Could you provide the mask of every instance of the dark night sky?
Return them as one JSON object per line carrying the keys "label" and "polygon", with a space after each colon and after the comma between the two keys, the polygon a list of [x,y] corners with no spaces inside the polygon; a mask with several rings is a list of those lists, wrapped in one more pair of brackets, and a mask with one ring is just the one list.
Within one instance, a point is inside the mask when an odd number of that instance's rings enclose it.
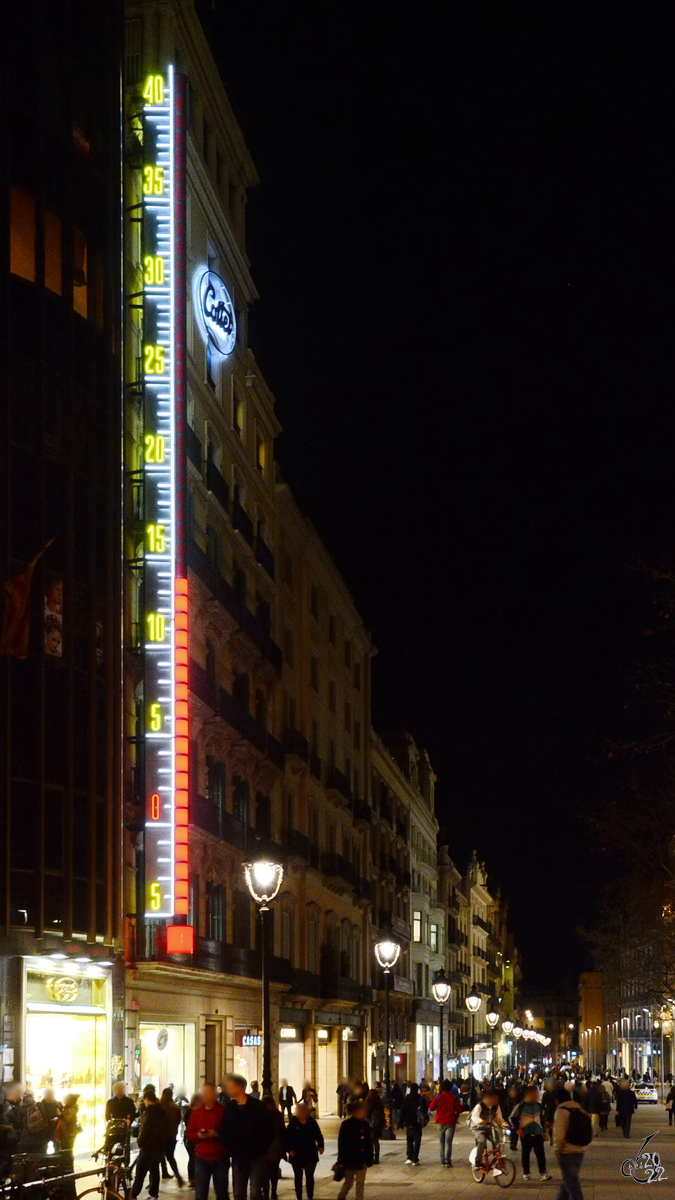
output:
{"label": "dark night sky", "polygon": [[278,449],[283,470],[340,566],[380,649],[374,668],[376,722],[406,725],[429,750],[438,776],[438,812],[460,865],[474,844],[510,901],[530,983],[540,985],[583,962],[573,929],[592,911],[594,881],[603,874],[583,818],[602,796],[601,753],[639,652],[644,597],[630,564],[672,539],[675,430],[671,379],[673,170],[672,3],[553,3],[494,0],[392,6],[369,1],[219,0],[210,17],[214,50],[263,182],[249,201],[249,254],[261,298],[251,317],[251,343],[275,393],[284,430]]}

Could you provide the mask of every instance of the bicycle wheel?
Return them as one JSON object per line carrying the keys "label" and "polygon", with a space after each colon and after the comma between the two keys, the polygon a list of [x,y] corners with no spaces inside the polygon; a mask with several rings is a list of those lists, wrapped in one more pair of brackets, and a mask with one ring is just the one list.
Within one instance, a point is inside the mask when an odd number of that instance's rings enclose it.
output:
{"label": "bicycle wheel", "polygon": [[512,1160],[506,1158],[502,1158],[499,1164],[500,1174],[495,1177],[495,1180],[500,1187],[505,1188],[511,1186],[515,1179],[515,1166]]}
{"label": "bicycle wheel", "polygon": [[482,1183],[485,1178],[485,1174],[483,1170],[476,1166],[472,1164],[471,1169],[473,1178],[476,1183]]}

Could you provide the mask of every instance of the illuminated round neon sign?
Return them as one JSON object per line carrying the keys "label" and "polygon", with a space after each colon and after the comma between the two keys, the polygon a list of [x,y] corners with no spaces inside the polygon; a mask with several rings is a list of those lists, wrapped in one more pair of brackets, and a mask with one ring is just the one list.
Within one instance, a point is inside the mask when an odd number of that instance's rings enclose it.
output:
{"label": "illuminated round neon sign", "polygon": [[227,356],[233,351],[236,341],[236,318],[233,304],[227,288],[221,278],[212,271],[207,270],[200,277],[198,287],[198,301],[201,323],[208,341],[220,355]]}

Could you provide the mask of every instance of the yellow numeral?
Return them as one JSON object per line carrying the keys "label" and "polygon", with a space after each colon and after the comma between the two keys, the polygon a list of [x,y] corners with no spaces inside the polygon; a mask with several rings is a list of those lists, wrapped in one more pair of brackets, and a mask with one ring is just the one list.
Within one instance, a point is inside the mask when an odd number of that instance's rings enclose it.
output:
{"label": "yellow numeral", "polygon": [[149,434],[145,436],[145,462],[148,464],[162,464],[165,460],[165,436]]}
{"label": "yellow numeral", "polygon": [[147,78],[143,92],[143,98],[150,104],[160,105],[164,103],[164,79],[162,75],[150,75]]}
{"label": "yellow numeral", "polygon": [[148,633],[148,637],[151,642],[163,642],[165,637],[166,625],[165,617],[160,614],[151,613],[147,615]]}
{"label": "yellow numeral", "polygon": [[148,549],[150,553],[164,553],[166,543],[165,534],[165,526],[161,523],[156,525],[148,525],[146,530]]}
{"label": "yellow numeral", "polygon": [[144,348],[144,356],[145,374],[162,374],[166,371],[165,351],[165,347],[160,345],[146,345]]}
{"label": "yellow numeral", "polygon": [[150,705],[149,712],[149,727],[151,731],[156,732],[160,731],[162,729],[163,721],[161,707],[162,706],[157,702]]}
{"label": "yellow numeral", "polygon": [[164,167],[148,165],[144,167],[144,171],[143,194],[147,196],[153,195],[160,196],[164,194]]}
{"label": "yellow numeral", "polygon": [[165,266],[163,257],[159,256],[148,255],[143,258],[144,270],[144,283],[148,285],[163,286],[165,277]]}
{"label": "yellow numeral", "polygon": [[154,882],[149,885],[149,908],[156,911],[161,908],[161,890],[159,882]]}

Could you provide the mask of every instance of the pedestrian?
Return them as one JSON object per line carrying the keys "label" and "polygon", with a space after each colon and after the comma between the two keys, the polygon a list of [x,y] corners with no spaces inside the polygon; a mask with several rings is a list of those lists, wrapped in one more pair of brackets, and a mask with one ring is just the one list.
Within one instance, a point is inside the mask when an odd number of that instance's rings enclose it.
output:
{"label": "pedestrian", "polygon": [[452,1158],[452,1146],[458,1118],[461,1111],[461,1104],[457,1096],[453,1093],[451,1084],[449,1080],[445,1080],[441,1083],[439,1092],[432,1100],[428,1111],[435,1112],[435,1122],[439,1135],[440,1159],[442,1166],[449,1168],[453,1167]]}
{"label": "pedestrian", "polygon": [[556,1091],[556,1101],[557,1105],[554,1126],[554,1150],[564,1179],[557,1200],[584,1200],[580,1180],[580,1171],[583,1161],[584,1154],[593,1137],[590,1117],[577,1102],[571,1099],[565,1088]]}
{"label": "pedestrian", "polygon": [[494,1145],[496,1140],[496,1129],[504,1129],[505,1123],[498,1102],[497,1093],[487,1088],[470,1113],[470,1125],[474,1133],[477,1149],[476,1164],[481,1164],[488,1144]]}
{"label": "pedestrian", "polygon": [[607,1132],[608,1127],[608,1121],[611,1110],[611,1097],[602,1083],[599,1088],[600,1098],[599,1121],[599,1130]]}
{"label": "pedestrian", "polygon": [[391,1109],[390,1119],[392,1127],[398,1128],[400,1123],[400,1116],[403,1099],[403,1092],[400,1085],[397,1081],[392,1084],[390,1089]]}
{"label": "pedestrian", "polygon": [[583,1109],[590,1115],[594,1139],[598,1136],[600,1125],[600,1116],[602,1105],[602,1094],[597,1080],[591,1080],[588,1085],[582,1104]]}
{"label": "pedestrian", "polygon": [[545,1133],[543,1110],[539,1098],[538,1088],[532,1085],[525,1089],[523,1101],[515,1107],[510,1116],[511,1127],[515,1130],[521,1141],[521,1160],[524,1180],[531,1180],[530,1169],[531,1152],[534,1151],[540,1174],[540,1181],[546,1181],[552,1177],[547,1171],[544,1145]]}
{"label": "pedestrian", "polygon": [[637,1099],[635,1093],[631,1087],[629,1078],[625,1078],[620,1081],[616,1101],[616,1109],[623,1132],[623,1136],[626,1140],[630,1137],[632,1117],[638,1106]]}
{"label": "pedestrian", "polygon": [[112,1088],[112,1093],[105,1106],[105,1120],[124,1120],[129,1124],[137,1117],[137,1108],[132,1098],[127,1095],[126,1084],[122,1081],[117,1081]]}
{"label": "pedestrian", "polygon": [[217,1200],[228,1200],[229,1157],[227,1148],[220,1136],[225,1117],[226,1107],[217,1103],[217,1089],[212,1083],[204,1083],[200,1089],[199,1095],[193,1097],[186,1127],[186,1144],[193,1146],[193,1174],[196,1200],[207,1200],[212,1179]]}
{"label": "pedestrian", "polygon": [[191,1115],[195,1108],[200,1107],[202,1102],[199,1093],[195,1093],[184,1110],[184,1145],[187,1153],[188,1161],[188,1186],[195,1187],[195,1181],[196,1142],[191,1139],[188,1133],[189,1124]]}
{"label": "pedestrian", "polygon": [[368,1092],[366,1099],[366,1118],[370,1124],[373,1150],[373,1165],[378,1165],[380,1160],[380,1140],[385,1124],[385,1112],[379,1090],[373,1089]]}
{"label": "pedestrian", "polygon": [[282,1079],[280,1085],[278,1096],[278,1104],[284,1118],[290,1122],[294,1105],[297,1103],[297,1098],[292,1086],[289,1086],[287,1079]]}
{"label": "pedestrian", "polygon": [[245,1078],[237,1074],[230,1074],[226,1077],[225,1088],[228,1098],[225,1108],[225,1116],[220,1129],[220,1136],[231,1155],[233,1200],[247,1200],[249,1184],[252,1196],[257,1200],[262,1189],[267,1175],[266,1154],[275,1132],[271,1119],[263,1104],[246,1093],[247,1083]]}
{"label": "pedestrian", "polygon": [[253,1081],[250,1086],[250,1090],[249,1095],[255,1100],[261,1100],[261,1095],[258,1083],[258,1081]]}
{"label": "pedestrian", "polygon": [[263,1200],[277,1200],[277,1190],[280,1173],[280,1162],[284,1155],[285,1133],[286,1129],[284,1117],[271,1095],[263,1096],[262,1103],[269,1115],[274,1131],[265,1156],[266,1168],[266,1175],[263,1185]]}
{"label": "pedestrian", "polygon": [[304,1178],[308,1200],[313,1200],[314,1188],[314,1175],[319,1158],[324,1151],[324,1139],[317,1121],[313,1118],[307,1105],[301,1102],[296,1108],[285,1135],[285,1149],[294,1173],[296,1199],[302,1200],[302,1187]]}
{"label": "pedestrian", "polygon": [[342,1119],[345,1114],[345,1107],[350,1090],[349,1085],[345,1077],[340,1077],[336,1091],[338,1098],[338,1114]]}
{"label": "pedestrian", "polygon": [[142,1112],[138,1137],[139,1154],[136,1160],[132,1198],[138,1197],[145,1181],[146,1174],[149,1175],[149,1195],[152,1200],[157,1200],[159,1193],[160,1165],[168,1136],[168,1120],[166,1110],[159,1102],[154,1089],[146,1088],[143,1093]]}
{"label": "pedestrian", "polygon": [[425,1100],[420,1096],[418,1084],[410,1083],[408,1092],[403,1101],[400,1122],[400,1128],[405,1128],[407,1143],[407,1157],[405,1161],[407,1165],[419,1165],[419,1156],[421,1144],[423,1126],[428,1120],[427,1105]]}
{"label": "pedestrian", "polygon": [[42,1101],[37,1101],[32,1091],[26,1089],[19,1107],[19,1152],[37,1155],[46,1155],[48,1144],[52,1138],[53,1130],[53,1125],[50,1121]]}
{"label": "pedestrian", "polygon": [[173,1091],[172,1087],[163,1088],[160,1103],[167,1113],[167,1120],[168,1132],[162,1159],[162,1179],[167,1179],[173,1177],[167,1172],[166,1163],[170,1167],[179,1187],[183,1187],[184,1181],[178,1169],[175,1158],[175,1150],[178,1133],[181,1123],[181,1110],[173,1099]]}
{"label": "pedestrian", "polygon": [[361,1099],[348,1102],[346,1119],[341,1123],[338,1139],[338,1164],[344,1171],[344,1180],[336,1200],[345,1200],[353,1185],[355,1188],[355,1200],[363,1200],[367,1168],[372,1165],[372,1147],[370,1127],[366,1119],[366,1104]]}
{"label": "pedestrian", "polygon": [[17,1082],[8,1082],[4,1087],[4,1098],[0,1107],[0,1124],[3,1130],[3,1151],[9,1158],[17,1151],[20,1133],[21,1085]]}
{"label": "pedestrian", "polygon": [[668,1113],[668,1121],[669,1125],[673,1125],[673,1118],[675,1114],[675,1086],[671,1086],[666,1098],[665,1107]]}
{"label": "pedestrian", "polygon": [[511,1151],[516,1151],[518,1144],[518,1136],[517,1132],[510,1123],[510,1118],[513,1111],[520,1103],[522,1099],[521,1089],[518,1084],[513,1083],[508,1089],[505,1104],[502,1110],[503,1115],[509,1124],[509,1142]]}
{"label": "pedestrian", "polygon": [[301,1096],[302,1102],[308,1105],[308,1106],[313,1114],[318,1105],[318,1093],[309,1080],[304,1081]]}

